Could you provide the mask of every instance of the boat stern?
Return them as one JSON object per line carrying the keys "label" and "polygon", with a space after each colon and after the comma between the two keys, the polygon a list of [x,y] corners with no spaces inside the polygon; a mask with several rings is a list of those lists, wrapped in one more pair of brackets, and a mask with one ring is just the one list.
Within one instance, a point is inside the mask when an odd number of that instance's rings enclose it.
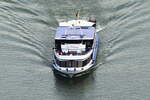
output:
{"label": "boat stern", "polygon": [[56,63],[53,63],[53,71],[55,75],[58,75],[69,78],[78,77],[89,73],[94,67],[93,68],[94,63],[91,59],[91,62],[85,66],[83,67],[78,67],[66,68],[58,66]]}

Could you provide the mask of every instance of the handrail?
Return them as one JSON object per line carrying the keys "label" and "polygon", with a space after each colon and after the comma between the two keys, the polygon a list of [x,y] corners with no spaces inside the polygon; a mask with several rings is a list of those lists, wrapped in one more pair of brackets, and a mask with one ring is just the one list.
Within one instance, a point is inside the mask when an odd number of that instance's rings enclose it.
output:
{"label": "handrail", "polygon": [[91,57],[91,55],[93,51],[93,49],[92,49],[83,55],[71,55],[73,54],[67,55],[61,55],[55,51],[54,50],[55,55],[57,58],[58,59],[63,61],[64,60],[84,60],[88,58],[90,55]]}

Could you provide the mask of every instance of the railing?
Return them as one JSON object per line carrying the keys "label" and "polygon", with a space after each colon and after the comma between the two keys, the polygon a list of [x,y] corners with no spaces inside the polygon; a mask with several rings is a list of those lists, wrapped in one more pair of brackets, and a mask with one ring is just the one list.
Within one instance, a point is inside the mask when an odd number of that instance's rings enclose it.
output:
{"label": "railing", "polygon": [[69,51],[66,53],[67,52],[63,52],[60,50],[55,50],[56,53],[60,55],[84,55],[89,52],[92,48],[87,48],[86,51],[81,51],[80,53],[76,51]]}
{"label": "railing", "polygon": [[59,65],[61,67],[69,67],[67,68],[71,67],[69,68],[74,67],[72,68],[79,67],[83,67],[87,65],[91,60],[92,58],[92,54],[90,57],[85,60],[81,61],[71,60],[63,61],[59,61],[55,56],[55,58],[57,65]]}

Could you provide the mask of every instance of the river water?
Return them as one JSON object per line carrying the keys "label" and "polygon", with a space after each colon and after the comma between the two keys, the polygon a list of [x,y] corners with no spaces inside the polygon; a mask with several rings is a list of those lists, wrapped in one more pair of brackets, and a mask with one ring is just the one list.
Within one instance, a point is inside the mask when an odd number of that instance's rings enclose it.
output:
{"label": "river water", "polygon": [[[150,0],[0,0],[0,99],[3,100],[150,100]],[[91,17],[95,17],[99,25],[101,25],[104,29],[98,33],[101,39],[97,62],[97,69],[89,75],[85,77],[70,80],[61,78],[56,78],[51,70],[52,58],[54,43],[55,28],[58,26],[58,22],[73,19],[74,17],[74,12],[78,10],[81,9],[81,18]]]}

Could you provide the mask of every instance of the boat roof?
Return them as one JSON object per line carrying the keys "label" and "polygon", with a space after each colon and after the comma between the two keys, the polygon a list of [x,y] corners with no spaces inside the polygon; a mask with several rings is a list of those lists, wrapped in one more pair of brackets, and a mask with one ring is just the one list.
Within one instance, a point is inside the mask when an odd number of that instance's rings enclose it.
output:
{"label": "boat roof", "polygon": [[71,25],[76,26],[88,26],[86,27],[91,26],[93,26],[95,23],[87,21],[88,20],[70,20],[72,21],[65,22],[61,22],[60,21],[59,26],[73,26]]}
{"label": "boat roof", "polygon": [[73,40],[80,39],[78,40],[85,39],[94,39],[95,27],[69,27],[59,26],[56,31],[55,38],[56,39],[65,40],[63,39],[68,40]]}

